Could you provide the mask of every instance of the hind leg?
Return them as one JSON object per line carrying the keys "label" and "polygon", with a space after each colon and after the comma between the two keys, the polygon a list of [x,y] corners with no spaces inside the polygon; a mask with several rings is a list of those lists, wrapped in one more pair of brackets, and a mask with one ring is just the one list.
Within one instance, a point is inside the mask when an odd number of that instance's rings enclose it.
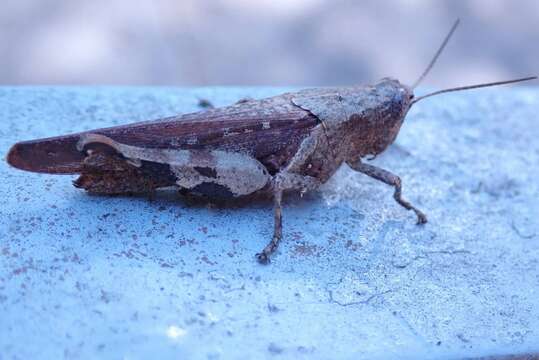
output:
{"label": "hind leg", "polygon": [[169,183],[157,177],[153,177],[143,171],[143,170],[132,165],[117,155],[98,152],[93,152],[85,158],[83,165],[83,169],[79,178],[74,181],[74,186],[84,189],[90,193],[97,194],[107,194],[112,195],[119,194],[148,193],[151,195],[157,188],[170,185]]}
{"label": "hind leg", "polygon": [[84,189],[90,193],[97,194],[107,194],[111,195],[118,194],[147,193],[152,194],[157,188],[174,185],[174,179],[171,178],[169,170],[161,164],[151,163],[143,163],[135,159],[127,158],[115,147],[115,143],[108,141],[99,141],[102,139],[95,139],[91,142],[82,142],[88,138],[88,135],[79,142],[79,150],[86,153],[86,157],[83,161],[81,174],[78,179],[74,181],[74,186]]}

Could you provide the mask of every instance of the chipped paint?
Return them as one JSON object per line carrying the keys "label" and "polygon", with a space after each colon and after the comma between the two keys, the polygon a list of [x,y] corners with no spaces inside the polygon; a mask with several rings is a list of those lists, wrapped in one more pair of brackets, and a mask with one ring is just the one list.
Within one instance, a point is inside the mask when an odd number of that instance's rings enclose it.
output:
{"label": "chipped paint", "polygon": [[[291,196],[285,209],[285,240],[269,268],[253,265],[253,255],[270,231],[269,204],[249,204],[246,208],[221,210],[189,206],[171,196],[159,196],[149,204],[141,198],[86,197],[69,189],[70,177],[22,176],[6,166],[0,167],[3,202],[0,208],[0,270],[1,356],[5,358],[106,358],[301,359],[473,358],[539,351],[538,238],[524,239],[510,226],[513,219],[522,235],[539,234],[537,211],[539,164],[539,128],[535,123],[539,100],[539,89],[527,88],[435,98],[420,110],[426,121],[411,121],[399,144],[413,155],[395,146],[379,161],[401,173],[423,175],[405,188],[413,198],[421,198],[426,208],[442,209],[427,228],[418,232],[408,223],[412,215],[395,210],[385,190],[368,179],[343,168],[318,196],[296,202]],[[102,96],[96,97],[96,88],[1,88],[2,101],[0,129],[3,155],[9,144],[24,136],[29,138],[58,131],[74,132],[91,127],[113,125],[120,114],[147,116],[165,115],[169,108],[186,113],[201,94],[222,103],[254,91],[259,96],[271,95],[284,89],[258,89],[218,88],[206,90],[148,88],[98,89]],[[458,141],[459,151],[441,151],[455,146],[455,137],[431,137],[432,132],[459,133],[468,129],[489,129],[478,141]],[[321,257],[297,256],[295,244],[317,245]],[[497,179],[514,178],[518,187],[516,195],[498,189]],[[89,106],[103,109],[100,116],[73,121]],[[480,180],[489,192],[472,193]],[[215,325],[207,313],[212,312],[222,320]],[[170,335],[188,332],[174,340],[166,335],[171,325]],[[100,301],[102,289],[108,295],[109,303]],[[283,352],[277,355],[268,349],[276,347]],[[457,190],[451,176],[458,177]],[[478,109],[478,102],[491,110]],[[471,171],[480,163],[481,172]]]}

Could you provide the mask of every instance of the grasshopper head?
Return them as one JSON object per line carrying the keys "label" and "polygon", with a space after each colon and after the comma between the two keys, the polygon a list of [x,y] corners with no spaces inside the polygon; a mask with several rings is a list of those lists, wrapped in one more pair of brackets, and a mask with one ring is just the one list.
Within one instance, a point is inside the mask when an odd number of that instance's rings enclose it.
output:
{"label": "grasshopper head", "polygon": [[383,106],[381,111],[391,117],[404,117],[408,111],[412,103],[413,103],[414,95],[412,88],[399,82],[399,80],[387,77],[389,78],[384,78],[374,85],[375,95],[383,103],[388,105]]}
{"label": "grasshopper head", "polygon": [[372,87],[369,100],[365,107],[366,110],[364,118],[357,117],[356,121],[353,121],[355,130],[354,143],[355,147],[354,155],[359,156],[371,155],[375,156],[384,151],[395,139],[399,131],[405,117],[414,99],[414,95],[412,91],[408,86],[401,84],[398,80],[390,78],[384,78]]}
{"label": "grasshopper head", "polygon": [[435,54],[428,66],[411,87],[401,84],[397,79],[385,78],[372,87],[372,100],[369,104],[369,110],[366,123],[355,125],[359,129],[358,138],[353,147],[355,151],[354,156],[363,156],[368,154],[377,155],[386,149],[395,139],[406,115],[411,106],[423,99],[445,93],[514,83],[537,79],[537,76],[532,76],[510,80],[455,87],[432,92],[415,98],[413,91],[429,73],[459,24],[459,19],[454,24]]}
{"label": "grasshopper head", "polygon": [[372,100],[367,107],[368,110],[366,119],[361,122],[355,122],[358,130],[354,155],[364,156],[369,154],[375,156],[384,151],[387,147],[393,143],[397,136],[401,126],[410,108],[419,101],[429,97],[445,93],[501,85],[509,84],[537,79],[537,75],[527,77],[503,81],[463,86],[435,91],[418,97],[414,96],[413,88],[400,83],[397,79],[385,78],[372,87]]}

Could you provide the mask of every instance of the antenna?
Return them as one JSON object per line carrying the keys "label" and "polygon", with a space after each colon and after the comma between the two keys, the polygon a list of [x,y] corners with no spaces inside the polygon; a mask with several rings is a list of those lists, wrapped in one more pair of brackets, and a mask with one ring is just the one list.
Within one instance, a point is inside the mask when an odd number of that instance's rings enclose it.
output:
{"label": "antenna", "polygon": [[458,26],[460,22],[460,19],[457,19],[449,32],[446,36],[444,40],[432,59],[431,61],[425,70],[412,86],[412,89],[415,89],[428,74],[434,65],[444,49]]}
{"label": "antenna", "polygon": [[478,84],[458,87],[445,89],[437,91],[415,98],[411,103],[411,105],[425,98],[437,95],[444,93],[460,91],[480,88],[487,87],[502,85],[538,79],[537,75],[528,77],[510,80],[488,83]]}

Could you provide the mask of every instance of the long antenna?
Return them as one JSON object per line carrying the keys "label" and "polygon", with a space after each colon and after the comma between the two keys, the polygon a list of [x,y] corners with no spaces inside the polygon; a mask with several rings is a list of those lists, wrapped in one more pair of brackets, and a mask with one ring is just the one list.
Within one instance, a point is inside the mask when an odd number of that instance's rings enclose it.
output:
{"label": "long antenna", "polygon": [[425,98],[437,95],[444,93],[460,91],[480,88],[494,86],[502,85],[520,82],[538,79],[537,75],[528,77],[510,80],[488,83],[478,84],[458,87],[445,89],[437,91],[415,98],[411,103],[411,105]]}
{"label": "long antenna", "polygon": [[457,19],[449,32],[446,36],[443,42],[437,51],[429,64],[425,70],[412,86],[412,89],[415,89],[422,81],[428,74],[436,62],[438,58],[441,54],[445,47],[455,31],[460,22],[460,19]]}

